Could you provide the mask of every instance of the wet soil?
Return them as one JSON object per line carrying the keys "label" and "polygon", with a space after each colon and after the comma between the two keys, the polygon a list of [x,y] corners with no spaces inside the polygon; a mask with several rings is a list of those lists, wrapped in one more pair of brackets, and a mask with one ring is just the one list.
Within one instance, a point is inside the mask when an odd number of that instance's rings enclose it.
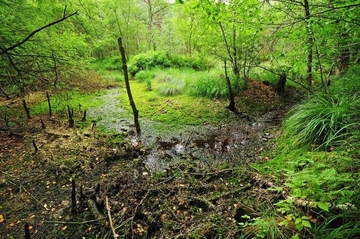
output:
{"label": "wet soil", "polygon": [[[146,131],[151,133],[138,137],[132,134],[131,125],[124,111],[124,118],[114,122],[114,125],[123,125],[112,135],[98,133],[89,121],[88,130],[82,131],[77,128],[68,128],[68,121],[58,118],[44,118],[46,129],[41,128],[40,118],[35,117],[30,120],[19,119],[10,127],[3,121],[0,126],[0,238],[54,238],[215,238],[220,236],[228,238],[238,237],[247,232],[238,224],[244,221],[243,215],[256,216],[259,212],[259,207],[269,206],[282,195],[270,194],[266,189],[271,186],[251,166],[252,162],[267,161],[267,156],[261,156],[261,152],[272,147],[271,139],[277,136],[277,129],[281,119],[291,104],[286,103],[263,114],[252,120],[236,118],[232,123],[221,125],[206,125],[196,128],[187,128],[175,133]],[[116,137],[124,139],[114,144]],[[103,123],[99,118],[98,125]],[[111,117],[106,115],[105,120]]]}

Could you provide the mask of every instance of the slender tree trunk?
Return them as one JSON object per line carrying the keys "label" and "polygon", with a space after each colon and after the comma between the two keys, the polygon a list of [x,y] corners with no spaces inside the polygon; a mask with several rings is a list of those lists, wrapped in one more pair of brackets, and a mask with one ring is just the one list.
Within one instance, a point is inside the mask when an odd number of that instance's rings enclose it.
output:
{"label": "slender tree trunk", "polygon": [[127,62],[125,52],[125,50],[122,44],[122,39],[120,36],[118,39],[118,43],[121,56],[122,60],[122,65],[124,76],[127,92],[131,107],[133,112],[134,118],[134,122],[137,134],[140,134],[141,132],[140,123],[139,125],[138,116],[139,111],[137,109],[134,101],[132,96],[129,79],[127,67]]}
{"label": "slender tree trunk", "polygon": [[227,66],[226,61],[224,61],[225,75],[225,77],[227,84],[229,92],[229,100],[230,102],[228,108],[230,111],[235,112],[236,110],[235,102],[234,97],[234,96],[231,86],[230,80],[227,74]]}
{"label": "slender tree trunk", "polygon": [[24,109],[26,113],[27,118],[28,120],[31,119],[30,112],[26,104],[26,102],[24,98],[23,101],[22,99]]}
{"label": "slender tree trunk", "polygon": [[310,13],[310,9],[308,0],[304,0],[304,5],[303,3],[305,14],[305,20],[307,35],[307,48],[308,52],[307,61],[307,79],[306,77],[308,87],[311,88],[312,84],[313,77],[312,73],[313,55],[314,38],[313,37],[312,26],[311,26],[309,21],[311,17]]}
{"label": "slender tree trunk", "polygon": [[48,91],[46,91],[46,96],[48,104],[49,112],[49,116],[51,119],[52,115],[52,110],[51,106],[50,97]]}

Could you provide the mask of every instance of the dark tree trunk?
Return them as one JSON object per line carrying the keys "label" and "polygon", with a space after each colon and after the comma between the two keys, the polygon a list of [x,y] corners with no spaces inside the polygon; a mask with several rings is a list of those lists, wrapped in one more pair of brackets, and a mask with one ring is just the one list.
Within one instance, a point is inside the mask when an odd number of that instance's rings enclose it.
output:
{"label": "dark tree trunk", "polygon": [[72,128],[74,127],[74,124],[73,113],[69,106],[68,107],[68,114],[69,118],[68,123],[69,121],[69,127]]}
{"label": "dark tree trunk", "polygon": [[286,73],[282,73],[281,72],[280,77],[278,81],[276,87],[275,85],[275,89],[277,93],[277,94],[283,97],[285,93],[285,87],[287,78]]}
{"label": "dark tree trunk", "polygon": [[31,119],[30,112],[26,104],[26,103],[25,99],[21,100],[23,101],[24,111],[25,109],[26,115],[28,120]]}
{"label": "dark tree trunk", "polygon": [[138,113],[139,113],[137,109],[134,101],[132,96],[129,79],[127,67],[127,62],[125,52],[125,50],[122,44],[122,37],[118,38],[118,43],[121,56],[122,60],[122,65],[124,76],[127,92],[131,107],[133,112],[134,118],[134,122],[136,130],[136,131],[139,135],[141,132],[140,123],[139,125],[138,117]]}
{"label": "dark tree trunk", "polygon": [[230,111],[235,112],[236,110],[234,95],[232,89],[230,80],[227,74],[227,68],[226,61],[224,61],[225,75],[226,82],[228,87],[229,95],[229,100],[230,102],[228,108]]}
{"label": "dark tree trunk", "polygon": [[48,104],[49,112],[49,116],[51,119],[52,115],[52,110],[51,106],[50,97],[48,92],[47,90],[46,95]]}

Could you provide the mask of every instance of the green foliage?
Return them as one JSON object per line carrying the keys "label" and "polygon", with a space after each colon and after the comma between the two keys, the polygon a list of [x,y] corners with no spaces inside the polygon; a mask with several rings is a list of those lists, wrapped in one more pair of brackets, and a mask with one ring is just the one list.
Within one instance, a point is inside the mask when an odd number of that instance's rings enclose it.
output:
{"label": "green foliage", "polygon": [[117,70],[122,71],[122,64],[120,56],[108,56],[100,60],[96,60],[92,62],[91,63],[91,68],[98,71],[105,70]]}
{"label": "green foliage", "polygon": [[142,82],[146,82],[148,80],[152,80],[154,78],[155,74],[153,71],[149,71],[141,70],[143,71],[139,71],[135,76],[134,79],[139,81]]}
{"label": "green foliage", "polygon": [[139,54],[131,58],[129,62],[129,73],[134,76],[140,71],[148,70],[152,69],[156,67],[161,68],[167,68],[171,66],[171,63],[170,54],[166,52],[154,51],[150,51],[146,53]]}
{"label": "green foliage", "polygon": [[345,211],[345,212],[334,215],[328,218],[322,223],[320,225],[315,232],[315,237],[318,239],[324,239],[351,238],[357,238],[360,234],[360,222],[357,218],[358,216],[358,212],[350,211]]}
{"label": "green foliage", "polygon": [[217,72],[207,73],[203,72],[203,74],[197,76],[196,78],[188,79],[186,83],[187,83],[188,94],[192,96],[198,97],[215,98],[224,98],[228,97],[228,89],[224,76],[223,76]]}
{"label": "green foliage", "polygon": [[131,58],[129,62],[129,73],[134,76],[141,71],[150,70],[154,68],[158,68],[163,69],[172,67],[177,68],[191,68],[197,70],[201,70],[206,69],[207,65],[206,61],[195,57],[180,56],[172,55],[168,52],[156,51],[150,51],[146,53],[139,54]]}
{"label": "green foliage", "polygon": [[[64,13],[64,6],[62,2],[58,1],[49,2],[43,1],[1,1],[0,6],[0,30],[2,33],[0,38],[2,51],[11,46],[21,43],[24,39],[28,39],[22,44],[4,53],[0,61],[0,73],[2,80],[0,80],[0,85],[12,93],[20,93],[24,94],[30,91],[41,90],[50,86],[57,85],[62,81],[65,81],[69,75],[76,67],[85,65],[87,61],[86,57],[88,45],[85,41],[85,36],[79,32],[75,32],[75,24],[72,20],[74,16],[37,32],[36,31],[50,23],[62,18],[63,14],[67,16],[75,11],[71,6]],[[35,33],[32,37],[30,33]],[[12,87],[17,86],[16,90]]]}
{"label": "green foliage", "polygon": [[172,67],[183,68],[188,68],[193,69],[197,71],[200,71],[205,70],[213,66],[212,65],[212,64],[203,59],[200,58],[195,56],[183,55],[174,55],[172,58]]}
{"label": "green foliage", "polygon": [[277,218],[273,217],[269,217],[265,218],[260,217],[252,218],[246,215],[242,217],[248,220],[248,221],[244,223],[239,223],[242,228],[243,226],[245,234],[240,238],[246,238],[265,239],[263,238],[270,239],[283,239],[290,238],[291,234],[283,230],[283,226],[282,224],[277,222]]}
{"label": "green foliage", "polygon": [[296,145],[313,144],[313,143],[318,144],[321,146],[329,146],[336,145],[339,141],[349,137],[357,125],[357,121],[360,116],[360,102],[358,94],[351,95],[339,94],[336,92],[329,93],[325,92],[312,97],[302,104],[298,105],[290,111],[290,115],[284,124],[287,133],[287,137],[292,137]]}

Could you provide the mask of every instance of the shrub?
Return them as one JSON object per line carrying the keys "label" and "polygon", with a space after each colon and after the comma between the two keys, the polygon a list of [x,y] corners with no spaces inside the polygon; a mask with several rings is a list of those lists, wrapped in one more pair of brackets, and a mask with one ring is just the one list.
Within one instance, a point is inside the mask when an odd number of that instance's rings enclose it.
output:
{"label": "shrub", "polygon": [[163,68],[167,68],[171,66],[171,61],[170,54],[165,52],[155,51],[150,51],[146,53],[142,53],[135,56],[129,61],[129,73],[134,76],[140,71],[144,70],[148,70],[152,69],[156,67]]}
{"label": "shrub", "polygon": [[92,62],[91,64],[91,68],[95,70],[122,70],[122,65],[121,58],[118,56],[108,56],[101,60],[97,60]]}
{"label": "shrub", "polygon": [[180,55],[171,55],[167,52],[157,51],[149,51],[149,52],[136,55],[129,61],[129,72],[133,77],[139,72],[143,70],[149,70],[157,67],[158,68],[163,69],[172,67],[177,68],[191,68],[197,70],[204,70],[209,67],[207,61],[201,59],[197,57],[186,56]]}

